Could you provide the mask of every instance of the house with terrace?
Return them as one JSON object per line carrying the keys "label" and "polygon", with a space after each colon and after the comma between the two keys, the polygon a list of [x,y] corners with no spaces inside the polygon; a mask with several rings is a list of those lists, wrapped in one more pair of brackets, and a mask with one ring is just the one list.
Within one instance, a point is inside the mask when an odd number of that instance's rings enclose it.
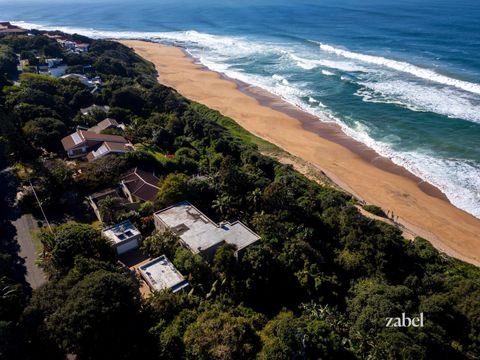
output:
{"label": "house with terrace", "polygon": [[184,201],[157,212],[154,215],[155,226],[158,231],[162,232],[168,229],[174,232],[180,239],[183,245],[189,249],[193,254],[199,254],[208,259],[212,258],[217,248],[223,244],[230,244],[235,245],[236,249],[235,255],[240,258],[246,249],[260,241],[260,236],[255,233],[240,221],[230,222],[215,223],[193,205],[186,201]]}

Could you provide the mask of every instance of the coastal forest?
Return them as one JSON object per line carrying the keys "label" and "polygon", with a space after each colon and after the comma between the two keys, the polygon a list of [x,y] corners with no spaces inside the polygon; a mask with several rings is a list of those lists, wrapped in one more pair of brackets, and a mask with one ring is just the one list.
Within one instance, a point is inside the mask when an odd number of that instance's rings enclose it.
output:
{"label": "coastal forest", "polygon": [[[155,68],[128,48],[116,42],[58,33],[65,37],[89,44],[89,52],[70,53],[43,32],[0,38],[0,194],[0,359],[219,359],[480,359],[480,269],[437,252],[426,239],[405,240],[399,228],[362,216],[353,197],[326,183],[320,184],[265,155],[266,150],[275,151],[275,147],[246,132],[232,120],[158,83]],[[107,224],[130,219],[145,236],[142,251],[151,257],[166,255],[192,285],[192,292],[155,292],[146,297],[140,295],[138,279],[118,260],[111,244],[103,237],[84,200],[87,195],[111,187],[132,166],[154,172],[160,179],[156,201],[144,203],[138,210],[123,210],[113,197],[102,204]],[[186,199],[214,220],[239,219],[261,236],[261,241],[237,260],[233,246],[222,245],[209,261],[184,249],[172,233],[155,234],[151,213]],[[135,152],[107,156],[91,162],[73,162],[68,160],[60,140],[80,126],[93,126],[108,115],[100,109],[83,116],[79,110],[93,104],[109,107],[108,116],[126,125],[124,129],[104,130],[124,137],[135,145]],[[18,213],[33,213],[42,230],[37,235],[42,248],[38,261],[48,280],[35,290],[25,281],[25,268],[18,253],[12,219]],[[64,79],[36,73],[34,65],[38,58],[63,58],[68,72],[100,77],[103,86],[94,92],[76,79]],[[412,317],[423,313],[424,327],[387,327],[388,317],[399,317],[404,313]],[[17,70],[18,59],[28,59],[32,69]],[[52,223],[50,232],[35,197]]]}

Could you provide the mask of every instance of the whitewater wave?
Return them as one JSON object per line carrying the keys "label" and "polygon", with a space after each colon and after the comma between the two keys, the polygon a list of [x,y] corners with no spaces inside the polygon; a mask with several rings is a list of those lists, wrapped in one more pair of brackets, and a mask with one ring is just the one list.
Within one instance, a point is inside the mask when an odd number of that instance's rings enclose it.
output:
{"label": "whitewater wave", "polygon": [[333,76],[336,74],[327,70],[322,70],[322,74],[326,76]]}
{"label": "whitewater wave", "polygon": [[425,150],[407,151],[400,151],[394,148],[395,144],[398,143],[398,139],[394,138],[389,141],[385,138],[381,141],[374,140],[369,134],[371,131],[367,125],[357,121],[351,128],[341,123],[342,130],[349,136],[373,149],[379,154],[390,159],[396,164],[405,168],[420,178],[436,187],[442,191],[453,205],[468,212],[478,218],[480,218],[480,192],[477,190],[480,189],[480,165],[467,161],[463,159],[445,159],[439,158]]}
{"label": "whitewater wave", "polygon": [[337,61],[329,59],[311,59],[305,58],[293,53],[287,54],[294,60],[297,66],[301,68],[306,70],[310,70],[314,69],[318,67],[325,67],[346,72],[362,72],[367,73],[372,71],[372,70],[362,66],[356,64],[351,62],[341,61]]}
{"label": "whitewater wave", "polygon": [[416,66],[408,63],[377,56],[363,54],[342,49],[326,44],[320,43],[320,49],[326,52],[334,54],[338,56],[363,62],[386,67],[400,72],[407,73],[416,77],[433,82],[439,83],[445,85],[455,87],[471,93],[480,94],[480,84],[469,82],[448,77],[449,76],[442,75],[432,70]]}
{"label": "whitewater wave", "polygon": [[449,88],[438,88],[428,87],[418,84],[401,80],[391,80],[383,82],[359,82],[362,87],[354,94],[362,97],[365,102],[397,104],[406,107],[412,111],[431,112],[437,113],[452,118],[456,118],[468,120],[473,122],[480,123],[480,101],[456,90]]}

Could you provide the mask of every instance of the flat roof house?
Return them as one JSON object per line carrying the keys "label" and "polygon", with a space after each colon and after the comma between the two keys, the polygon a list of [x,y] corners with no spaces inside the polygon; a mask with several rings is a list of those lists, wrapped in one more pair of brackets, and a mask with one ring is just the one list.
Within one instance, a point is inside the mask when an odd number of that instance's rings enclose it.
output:
{"label": "flat roof house", "polygon": [[132,169],[123,176],[120,183],[120,186],[123,192],[130,202],[145,201],[154,201],[159,190],[158,186],[160,179],[153,174],[139,169],[137,168]]}
{"label": "flat roof house", "polygon": [[231,222],[224,222],[217,224],[210,219],[199,210],[187,201],[185,201],[162,210],[155,213],[154,218],[156,229],[160,231],[171,230],[179,236],[183,244],[187,247],[195,254],[199,254],[207,258],[211,258],[219,246],[225,243],[236,245],[236,257],[241,256],[246,248],[256,243],[260,240],[260,236],[239,221]]}
{"label": "flat roof house", "polygon": [[121,223],[110,226],[102,230],[102,234],[106,237],[111,240],[115,247],[118,255],[120,255],[134,249],[138,248],[142,239],[142,235],[131,222],[127,220]]}
{"label": "flat roof house", "polygon": [[78,128],[76,132],[62,139],[62,145],[70,158],[79,158],[86,157],[91,161],[112,153],[124,153],[134,151],[133,145],[127,140],[121,136],[105,134],[98,134],[94,132],[80,129]]}
{"label": "flat roof house", "polygon": [[138,268],[140,273],[151,289],[153,291],[171,290],[174,293],[189,288],[189,283],[185,280],[183,276],[174,266],[165,255],[163,255]]}

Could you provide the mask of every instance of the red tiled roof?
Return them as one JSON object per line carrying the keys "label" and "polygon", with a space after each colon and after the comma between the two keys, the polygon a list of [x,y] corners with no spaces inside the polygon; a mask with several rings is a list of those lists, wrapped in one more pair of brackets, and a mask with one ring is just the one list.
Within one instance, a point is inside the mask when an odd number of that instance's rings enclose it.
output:
{"label": "red tiled roof", "polygon": [[[124,149],[126,144],[130,144],[128,140],[121,136],[116,135],[104,134],[98,134],[94,132],[83,130],[78,129],[75,133],[65,137],[61,140],[63,146],[66,151],[70,150],[79,145],[87,141],[91,141],[101,143],[108,143],[108,146],[113,149],[118,150],[120,145]],[[78,136],[81,142],[75,142],[74,137]]]}
{"label": "red tiled roof", "polygon": [[158,184],[160,181],[160,179],[154,175],[148,172],[135,168],[128,172],[122,179],[123,183],[134,196],[144,201],[154,201],[159,189]]}
{"label": "red tiled roof", "polygon": [[80,132],[82,137],[86,140],[99,141],[105,141],[119,143],[128,143],[128,142],[123,136],[106,134],[98,134],[94,132],[90,131],[82,130],[78,130],[78,132]]}
{"label": "red tiled roof", "polygon": [[131,151],[133,150],[131,145],[127,142],[126,143],[122,143],[106,141],[103,144],[105,147],[112,151],[127,151],[125,152]]}

